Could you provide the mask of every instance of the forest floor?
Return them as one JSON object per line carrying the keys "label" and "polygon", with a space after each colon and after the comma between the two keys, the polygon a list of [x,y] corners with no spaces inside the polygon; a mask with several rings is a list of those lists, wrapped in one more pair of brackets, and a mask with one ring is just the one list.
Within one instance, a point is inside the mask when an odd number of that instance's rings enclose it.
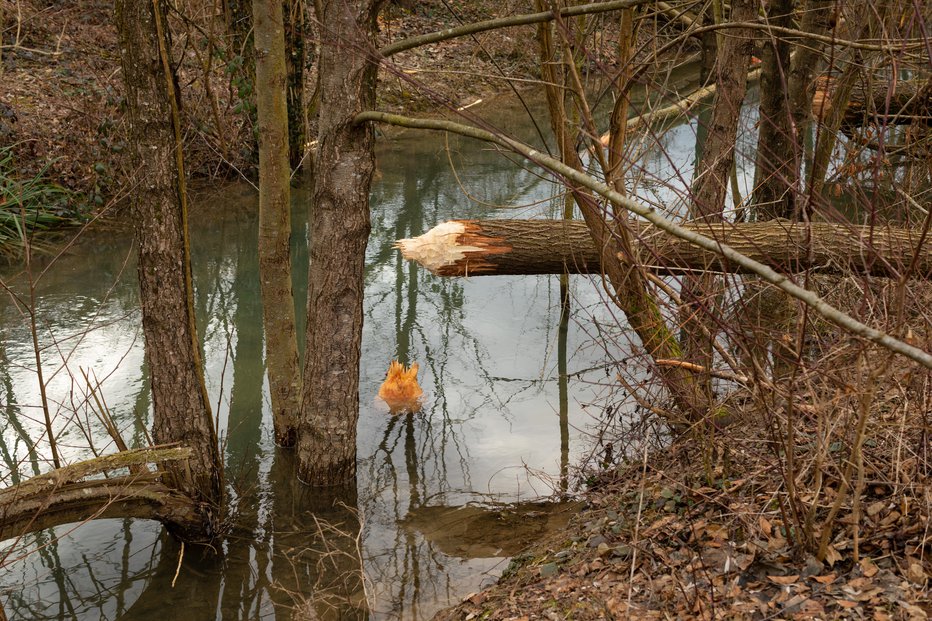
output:
{"label": "forest floor", "polygon": [[[123,113],[123,89],[117,36],[113,22],[113,2],[104,0],[0,0],[0,148],[12,147],[14,161],[0,176],[31,179],[42,173],[44,181],[72,192],[72,205],[85,213],[101,207],[132,185],[133,172],[126,168],[127,130]],[[186,168],[193,178],[209,179],[256,176],[249,147],[253,131],[249,117],[242,112],[236,58],[230,58],[221,18],[205,17],[192,2],[191,14],[172,13],[173,38],[183,101]],[[488,102],[493,97],[510,91],[505,75],[516,79],[517,88],[528,88],[538,76],[534,28],[519,28],[431,45],[395,55],[380,73],[379,108],[415,114]],[[517,0],[431,1],[414,3],[411,11],[390,3],[380,19],[379,46],[413,35],[455,26],[459,23],[530,11],[530,3]],[[314,91],[314,70],[308,73],[307,93]],[[613,43],[606,38],[603,45],[608,49]]]}
{"label": "forest floor", "polygon": [[[803,552],[785,502],[785,488],[768,431],[756,416],[727,429],[714,443],[728,464],[718,463],[705,476],[702,463],[710,459],[693,436],[661,450],[653,449],[599,475],[599,481],[584,495],[589,505],[561,532],[555,533],[517,557],[495,585],[438,614],[434,621],[491,621],[637,619],[927,619],[932,613],[930,546],[930,488],[928,475],[915,472],[916,461],[906,460],[898,466],[909,472],[899,483],[872,475],[855,512],[849,506],[836,517],[825,561]],[[889,462],[882,450],[873,450],[865,459],[874,467]],[[888,421],[902,414],[896,405],[890,404]],[[815,421],[808,421],[800,431],[814,433]],[[829,504],[838,496],[829,493],[823,502]],[[824,506],[820,508],[819,519],[825,519]]]}

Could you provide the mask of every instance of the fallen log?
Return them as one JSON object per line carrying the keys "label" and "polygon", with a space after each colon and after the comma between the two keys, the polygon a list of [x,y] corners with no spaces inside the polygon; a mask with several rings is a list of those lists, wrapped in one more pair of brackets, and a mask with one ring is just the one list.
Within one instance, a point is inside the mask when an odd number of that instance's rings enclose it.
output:
{"label": "fallen log", "polygon": [[[932,124],[932,84],[915,80],[896,83],[895,88],[884,82],[871,91],[859,84],[852,90],[843,118],[843,125],[860,126],[873,123],[884,124],[906,124],[914,122]],[[835,81],[822,75],[817,81],[812,103],[812,115],[818,118],[826,118],[832,107]]]}
{"label": "fallen log", "polygon": [[[395,245],[406,259],[415,261],[439,276],[520,275],[571,273],[575,274],[600,273],[602,266],[586,225],[578,221],[544,220],[454,220],[440,224],[421,236],[397,241]],[[807,270],[827,274],[865,274],[884,277],[898,277],[911,261],[920,238],[920,231],[906,228],[874,228],[842,224],[811,223],[811,243],[807,245],[807,225],[778,221],[735,224],[731,223],[691,224],[684,227],[712,238],[757,261],[771,265],[777,272],[792,273]],[[719,255],[668,235],[645,223],[632,224],[635,258],[618,257],[624,263],[635,262],[657,273],[682,273],[686,271],[708,271],[728,273],[752,273]],[[919,251],[914,277],[932,278],[932,244],[926,242]]]}
{"label": "fallen log", "polygon": [[[698,104],[714,96],[717,90],[717,84],[714,82],[706,86],[699,88],[680,100],[666,106],[627,119],[626,126],[626,132],[633,133],[651,124],[658,125],[686,115]],[[747,78],[748,82],[756,81],[761,77],[761,68],[754,68],[749,71]],[[600,142],[604,148],[609,145],[610,133],[605,132],[600,138]]]}
{"label": "fallen log", "polygon": [[[198,524],[200,507],[195,501],[165,481],[166,473],[158,469],[152,470],[146,465],[189,459],[192,452],[188,447],[133,449],[65,466],[10,487],[0,490],[0,541],[57,525],[111,517],[130,517],[154,519],[179,524]],[[112,474],[121,470],[128,470],[129,474]],[[96,478],[106,474],[108,478]]]}

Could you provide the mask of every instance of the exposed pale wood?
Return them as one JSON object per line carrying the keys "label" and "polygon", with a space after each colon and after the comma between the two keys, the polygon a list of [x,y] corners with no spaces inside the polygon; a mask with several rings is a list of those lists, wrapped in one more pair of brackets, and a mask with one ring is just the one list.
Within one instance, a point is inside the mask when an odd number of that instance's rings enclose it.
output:
{"label": "exposed pale wood", "polygon": [[[396,244],[405,258],[416,261],[434,273],[443,276],[514,275],[569,273],[580,274],[601,272],[601,262],[585,223],[547,220],[456,220],[441,224],[419,237],[400,240]],[[684,228],[712,238],[753,259],[784,273],[792,273],[807,269],[824,274],[865,274],[888,277],[898,276],[905,259],[913,255],[921,232],[903,228],[878,228],[822,223],[811,224],[812,252],[806,246],[806,226],[777,220],[757,223],[690,224]],[[733,273],[754,273],[750,269],[729,261],[721,255],[667,235],[648,224],[634,226],[634,248],[638,261],[651,270],[663,273],[681,273],[687,270],[704,270]],[[916,275],[925,278],[932,277],[932,244],[927,243],[920,249]]]}

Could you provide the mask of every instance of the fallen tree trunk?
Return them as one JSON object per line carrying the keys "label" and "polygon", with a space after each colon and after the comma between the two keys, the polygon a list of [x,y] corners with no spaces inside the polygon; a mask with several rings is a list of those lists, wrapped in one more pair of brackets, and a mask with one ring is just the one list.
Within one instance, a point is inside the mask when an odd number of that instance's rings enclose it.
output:
{"label": "fallen tree trunk", "polygon": [[[184,525],[196,525],[202,522],[200,504],[163,480],[170,475],[160,469],[150,470],[144,465],[184,460],[191,458],[192,450],[188,448],[151,448],[125,451],[62,467],[0,491],[0,541],[17,537],[27,533],[63,524],[110,517],[128,517],[145,518]],[[131,474],[94,478],[121,469],[128,469]]]}
{"label": "fallen tree trunk", "polygon": [[[892,87],[885,82],[870,91],[862,85],[857,85],[851,93],[842,119],[843,125],[858,126],[875,123],[882,124],[906,124],[914,122],[932,124],[932,84],[915,80],[897,83],[891,93]],[[818,118],[827,117],[832,107],[836,81],[823,76],[818,80],[812,103],[812,114]]]}
{"label": "fallen tree trunk", "polygon": [[[455,220],[440,224],[419,237],[399,240],[396,245],[406,259],[416,261],[439,276],[567,274],[601,273],[601,262],[586,225],[577,221],[535,220]],[[685,227],[721,242],[741,253],[786,274],[810,269],[817,274],[863,274],[886,277],[897,277],[916,251],[921,232],[904,228],[874,228],[824,223],[811,223],[811,247],[806,246],[806,225],[777,220],[768,222],[736,224],[731,223],[691,224]],[[686,271],[707,271],[733,273],[753,273],[720,255],[668,235],[647,224],[639,223],[633,226],[632,236],[637,262],[658,273],[682,273]],[[932,244],[925,243],[920,250],[914,276],[922,278],[932,277]]]}

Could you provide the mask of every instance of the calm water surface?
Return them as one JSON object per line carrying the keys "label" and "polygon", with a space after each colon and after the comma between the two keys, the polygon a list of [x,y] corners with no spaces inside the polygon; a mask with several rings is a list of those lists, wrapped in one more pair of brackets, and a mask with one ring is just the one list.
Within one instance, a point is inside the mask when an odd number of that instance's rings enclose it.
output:
{"label": "calm water surface", "polygon": [[[179,564],[180,548],[157,523],[139,520],[107,520],[64,526],[0,545],[0,602],[11,619],[285,619],[304,603],[331,618],[423,619],[495,579],[520,547],[561,518],[545,507],[522,505],[506,512],[488,513],[489,506],[551,498],[574,488],[570,466],[598,445],[592,434],[602,416],[611,372],[606,363],[625,354],[592,338],[594,321],[618,329],[618,319],[602,309],[599,282],[580,277],[571,278],[572,320],[561,335],[558,276],[441,279],[404,260],[391,247],[396,239],[418,235],[449,218],[550,217],[560,213],[552,184],[480,144],[432,134],[402,133],[380,141],[379,176],[372,193],[373,232],[368,246],[356,488],[333,497],[295,483],[290,454],[274,449],[263,360],[263,338],[256,251],[257,197],[249,185],[226,185],[194,196],[191,218],[195,300],[210,395],[223,436],[235,523],[217,559],[187,549]],[[67,462],[114,450],[87,398],[89,377],[130,445],[145,445],[151,412],[130,233],[116,229],[91,233],[40,277],[36,297],[43,361],[60,449]],[[26,318],[6,296],[0,299],[0,482],[5,486],[51,468],[43,437],[34,355]],[[676,169],[692,165],[695,126],[684,125],[665,136],[663,148],[645,154],[641,195],[672,199]],[[419,363],[427,401],[421,413],[391,417],[375,396],[391,359]],[[303,283],[307,275],[306,196],[298,191],[294,198],[294,258],[296,282]],[[1,277],[19,293],[26,292],[26,277],[10,268]],[[306,289],[301,284],[295,292],[302,316]],[[561,357],[570,375],[561,383]]]}

